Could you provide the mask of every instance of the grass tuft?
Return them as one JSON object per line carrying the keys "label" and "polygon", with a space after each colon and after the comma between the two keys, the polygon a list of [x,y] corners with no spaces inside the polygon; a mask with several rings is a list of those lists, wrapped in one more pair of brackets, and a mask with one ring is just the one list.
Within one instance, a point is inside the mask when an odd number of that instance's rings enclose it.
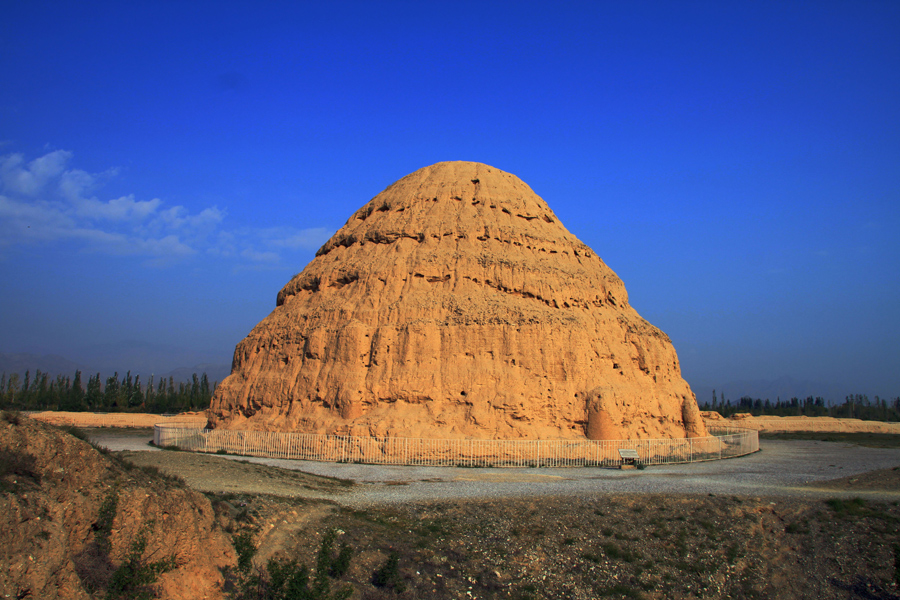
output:
{"label": "grass tuft", "polygon": [[405,585],[399,571],[399,554],[396,552],[391,552],[388,557],[385,563],[375,571],[372,578],[372,582],[376,587],[392,589],[401,594],[405,589]]}
{"label": "grass tuft", "polygon": [[15,426],[19,425],[21,421],[20,413],[17,411],[3,411],[2,416],[3,420],[10,424]]}

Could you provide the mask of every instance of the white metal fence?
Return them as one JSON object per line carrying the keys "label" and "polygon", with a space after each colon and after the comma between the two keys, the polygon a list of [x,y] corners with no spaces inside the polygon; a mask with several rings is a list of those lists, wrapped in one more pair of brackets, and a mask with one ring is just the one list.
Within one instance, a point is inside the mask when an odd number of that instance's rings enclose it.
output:
{"label": "white metal fence", "polygon": [[160,447],[177,447],[181,450],[263,457],[332,462],[432,466],[509,467],[617,466],[623,464],[618,449],[633,449],[637,451],[640,464],[653,465],[715,460],[746,455],[759,450],[758,432],[751,429],[707,427],[712,435],[703,438],[595,441],[591,440],[534,440],[436,439],[343,436],[282,432],[265,432],[198,428],[196,423],[169,423],[160,423],[154,427],[154,443]]}

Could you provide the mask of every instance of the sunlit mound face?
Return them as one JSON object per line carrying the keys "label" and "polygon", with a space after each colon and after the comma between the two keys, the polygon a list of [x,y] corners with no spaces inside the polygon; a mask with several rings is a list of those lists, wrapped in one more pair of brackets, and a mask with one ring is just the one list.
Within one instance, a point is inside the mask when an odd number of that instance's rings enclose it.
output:
{"label": "sunlit mound face", "polygon": [[318,252],[316,258],[278,293],[277,306],[236,348],[232,375],[218,387],[211,411],[211,425],[224,427],[384,436],[462,438],[655,438],[705,435],[691,390],[683,379],[669,337],[642,319],[629,305],[623,282],[586,246],[564,228],[547,204],[517,177],[481,163],[447,162],[429,166],[401,179],[359,209]]}

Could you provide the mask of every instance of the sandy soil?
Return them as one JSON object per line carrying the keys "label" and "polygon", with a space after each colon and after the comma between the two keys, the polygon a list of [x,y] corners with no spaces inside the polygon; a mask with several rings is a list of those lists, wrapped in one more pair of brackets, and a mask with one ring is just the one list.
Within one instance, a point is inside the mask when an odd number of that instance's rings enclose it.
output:
{"label": "sandy soil", "polygon": [[95,427],[128,428],[152,428],[155,424],[167,422],[194,423],[202,427],[206,422],[205,412],[191,412],[170,416],[140,413],[100,413],[53,411],[28,413],[29,417],[42,422],[58,426]]}
{"label": "sandy soil", "polygon": [[844,418],[796,416],[791,417],[765,416],[754,417],[747,413],[739,413],[728,419],[723,418],[719,413],[712,411],[702,411],[702,415],[706,424],[716,426],[731,426],[755,429],[761,432],[773,433],[807,431],[816,432],[837,432],[870,433],[900,434],[900,423],[895,423]]}

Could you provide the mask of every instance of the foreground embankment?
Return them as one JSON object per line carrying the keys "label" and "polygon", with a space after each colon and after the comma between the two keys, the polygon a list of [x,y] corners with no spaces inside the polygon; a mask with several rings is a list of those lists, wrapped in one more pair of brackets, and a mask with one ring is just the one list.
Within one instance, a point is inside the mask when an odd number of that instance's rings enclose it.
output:
{"label": "foreground embankment", "polygon": [[[333,589],[349,589],[353,600],[491,598],[634,598],[678,600],[742,598],[842,600],[849,598],[897,598],[896,564],[900,557],[897,498],[900,449],[863,447],[833,442],[764,440],[762,452],[738,459],[624,471],[605,469],[493,469],[396,467],[247,458],[168,451],[122,452],[105,456],[64,432],[29,426],[28,420],[10,415],[0,422],[0,444],[15,460],[2,478],[4,514],[10,516],[0,561],[13,567],[0,580],[1,593],[12,597],[75,598],[88,583],[97,594],[123,598],[151,591],[165,598],[259,598],[257,583],[302,570],[293,561],[316,566],[329,531],[333,532],[333,557],[348,547],[349,563],[324,575]],[[134,450],[146,449],[152,431],[103,429],[82,432],[104,449],[130,440]],[[228,569],[225,575],[200,559],[210,556],[229,566],[253,557],[252,578]],[[120,579],[114,573],[142,573],[174,556],[154,583]],[[222,530],[233,535],[234,549],[220,548]],[[118,509],[105,510],[113,489],[118,489]],[[324,479],[309,472],[328,470],[343,480]],[[95,546],[108,538],[96,532],[109,532],[110,551]],[[96,566],[103,557],[110,560],[98,579]],[[162,474],[183,476],[187,486],[178,483]],[[306,473],[275,468],[274,464],[303,469]],[[54,567],[70,561],[75,570]],[[171,497],[177,504],[154,504]]]}
{"label": "foreground embankment", "polygon": [[[341,581],[355,590],[352,598],[378,599],[537,598],[593,599],[606,597],[670,600],[746,598],[797,599],[895,598],[898,589],[893,566],[900,557],[897,532],[900,449],[867,447],[834,442],[764,440],[762,452],[737,459],[623,471],[611,469],[481,469],[446,467],[407,467],[252,458],[168,451],[120,453],[124,460],[184,477],[188,485],[232,508],[253,536],[259,566],[280,555],[314,566],[323,532],[333,530],[353,552],[351,567]],[[117,431],[94,430],[101,445]],[[342,480],[319,479],[312,474],[336,476]]]}

